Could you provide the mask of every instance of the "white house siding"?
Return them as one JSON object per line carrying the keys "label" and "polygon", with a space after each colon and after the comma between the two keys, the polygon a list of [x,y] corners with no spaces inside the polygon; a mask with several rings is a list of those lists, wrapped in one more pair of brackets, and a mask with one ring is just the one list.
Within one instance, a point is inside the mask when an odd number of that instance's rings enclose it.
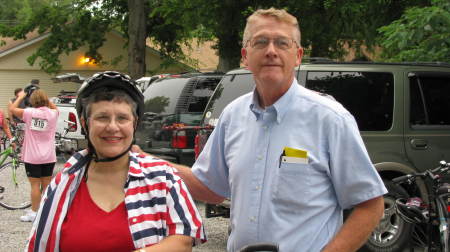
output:
{"label": "white house siding", "polygon": [[[0,108],[6,111],[7,105],[9,100],[14,97],[14,90],[19,87],[23,88],[29,84],[32,79],[39,79],[41,88],[46,91],[49,97],[56,96],[61,90],[72,91],[77,91],[80,84],[76,83],[67,82],[61,83],[55,83],[50,79],[54,76],[49,75],[42,71],[38,70],[0,70]],[[83,71],[79,74],[85,77],[90,76],[97,71]]]}
{"label": "white house siding", "polygon": [[[55,77],[55,73],[50,75],[41,70],[38,59],[33,66],[28,65],[27,58],[35,52],[48,36],[44,35],[43,36],[28,40],[8,49],[3,50],[0,46],[0,108],[6,111],[8,102],[14,95],[14,89],[18,87],[24,87],[30,83],[31,79],[39,79],[41,88],[45,90],[50,97],[55,96],[62,90],[72,91],[76,91],[81,84],[75,83],[53,83],[51,78]],[[122,57],[122,60],[116,65],[103,65],[85,64],[80,61],[84,54],[87,48],[83,47],[67,55],[63,54],[59,57],[62,68],[59,74],[70,73],[77,73],[84,77],[88,77],[99,71],[112,70],[126,72],[128,59],[127,54],[127,48],[124,47],[124,39],[116,32],[111,32],[106,35],[107,42],[99,50],[105,60],[109,62],[118,57]],[[161,62],[160,56],[156,50],[147,47],[146,54],[146,65],[148,70],[156,70]],[[180,64],[169,69],[163,70],[163,72],[178,73],[189,69],[187,65]]]}

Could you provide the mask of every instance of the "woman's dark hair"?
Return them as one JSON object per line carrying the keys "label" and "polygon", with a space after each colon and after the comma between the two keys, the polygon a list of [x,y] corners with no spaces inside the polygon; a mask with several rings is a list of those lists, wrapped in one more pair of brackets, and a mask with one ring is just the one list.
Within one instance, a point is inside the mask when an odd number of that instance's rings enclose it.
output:
{"label": "woman's dark hair", "polygon": [[137,103],[126,93],[120,90],[115,89],[111,89],[104,87],[105,88],[100,88],[93,91],[91,95],[87,97],[82,99],[82,106],[85,111],[83,111],[82,115],[86,115],[86,118],[90,116],[90,111],[92,103],[96,103],[101,101],[124,102],[130,105],[132,109],[133,115],[136,121],[138,116],[136,110],[137,112]]}

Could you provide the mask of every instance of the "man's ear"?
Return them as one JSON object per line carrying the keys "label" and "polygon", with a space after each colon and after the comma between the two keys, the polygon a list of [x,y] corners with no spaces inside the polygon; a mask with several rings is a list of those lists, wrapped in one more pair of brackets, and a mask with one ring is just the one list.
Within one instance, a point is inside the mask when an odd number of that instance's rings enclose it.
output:
{"label": "man's ear", "polygon": [[300,48],[297,48],[296,57],[297,58],[296,61],[296,66],[299,66],[301,64],[303,55],[304,53],[304,51],[302,47],[298,47]]}
{"label": "man's ear", "polygon": [[248,66],[247,57],[247,52],[246,48],[241,48],[241,55],[243,64],[247,67]]}

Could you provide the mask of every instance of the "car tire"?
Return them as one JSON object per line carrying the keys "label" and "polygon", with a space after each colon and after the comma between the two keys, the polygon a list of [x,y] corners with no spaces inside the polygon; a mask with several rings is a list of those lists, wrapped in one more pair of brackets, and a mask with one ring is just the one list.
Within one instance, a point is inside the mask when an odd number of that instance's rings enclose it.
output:
{"label": "car tire", "polygon": [[413,228],[413,225],[404,221],[395,211],[395,199],[402,197],[408,197],[406,190],[390,181],[384,179],[384,183],[388,191],[388,193],[384,195],[384,199],[385,209],[384,214],[379,224],[370,236],[366,244],[358,251],[371,252],[389,252],[402,251],[410,245],[410,241]]}

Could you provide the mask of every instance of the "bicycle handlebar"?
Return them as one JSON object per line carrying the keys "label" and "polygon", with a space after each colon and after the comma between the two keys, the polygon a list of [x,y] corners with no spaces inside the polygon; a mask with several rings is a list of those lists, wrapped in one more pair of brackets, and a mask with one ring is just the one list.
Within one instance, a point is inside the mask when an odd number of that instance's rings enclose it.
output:
{"label": "bicycle handlebar", "polygon": [[65,120],[64,121],[64,122],[71,126],[71,125],[75,125],[76,123],[71,121]]}
{"label": "bicycle handlebar", "polygon": [[415,179],[417,177],[424,177],[428,176],[433,179],[434,179],[438,178],[437,174],[438,175],[449,172],[450,163],[446,163],[445,161],[440,161],[440,166],[437,167],[432,169],[429,169],[423,172],[419,173],[414,173],[405,175],[392,179],[392,182],[397,183],[401,183],[406,181]]}
{"label": "bicycle handlebar", "polygon": [[404,176],[397,177],[391,180],[393,181],[391,182],[398,183],[411,179],[415,177],[415,175],[408,174],[406,175],[402,175]]}

